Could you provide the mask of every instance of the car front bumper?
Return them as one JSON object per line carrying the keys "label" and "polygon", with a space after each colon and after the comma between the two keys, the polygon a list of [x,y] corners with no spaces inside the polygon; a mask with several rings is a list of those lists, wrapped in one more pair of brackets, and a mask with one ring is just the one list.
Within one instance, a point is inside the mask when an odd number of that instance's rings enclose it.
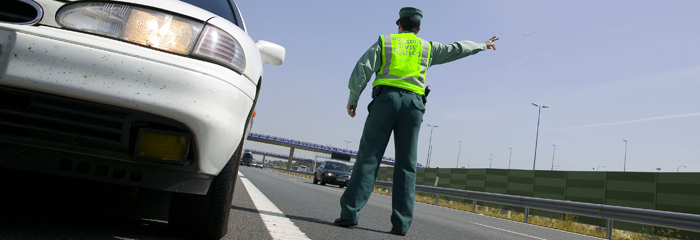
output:
{"label": "car front bumper", "polygon": [[349,183],[349,179],[351,179],[347,176],[337,175],[328,176],[327,174],[324,174],[322,177],[323,181],[327,183],[338,185],[346,185]]}
{"label": "car front bumper", "polygon": [[[46,99],[59,98],[91,105],[117,109],[123,112],[139,114],[128,114],[116,129],[122,132],[117,142],[123,145],[122,153],[92,151],[75,142],[66,142],[57,145],[45,144],[31,139],[19,138],[8,131],[12,126],[0,120],[0,145],[8,149],[45,149],[48,157],[34,156],[32,160],[16,151],[0,151],[0,166],[36,171],[38,167],[50,162],[60,164],[62,159],[73,159],[75,171],[69,171],[68,175],[85,174],[76,172],[81,162],[91,163],[86,157],[94,159],[87,174],[100,171],[97,166],[106,162],[114,162],[115,166],[107,165],[109,173],[117,172],[126,165],[133,166],[125,169],[152,169],[153,178],[143,176],[139,182],[126,184],[177,192],[205,194],[210,181],[230,159],[245,134],[245,125],[257,93],[257,86],[251,79],[221,66],[186,57],[163,52],[111,39],[48,27],[27,26],[0,24],[0,88]],[[145,122],[152,118],[159,124],[163,123],[182,128],[191,135],[193,145],[192,162],[180,166],[133,159],[133,147],[135,122],[130,116],[145,116]],[[60,166],[46,166],[41,172],[56,173],[52,170]],[[158,176],[170,176],[156,181]]]}

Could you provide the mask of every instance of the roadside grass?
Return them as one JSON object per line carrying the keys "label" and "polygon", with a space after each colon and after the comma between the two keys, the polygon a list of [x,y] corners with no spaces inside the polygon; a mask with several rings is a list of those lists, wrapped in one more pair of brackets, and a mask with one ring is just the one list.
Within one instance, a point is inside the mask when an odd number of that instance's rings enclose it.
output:
{"label": "roadside grass", "polygon": [[[565,214],[564,219],[557,219],[531,215],[528,223],[544,227],[602,238],[605,238],[606,229],[602,227],[576,222],[577,216],[572,214]],[[670,230],[659,235],[653,235],[642,233],[613,229],[613,239],[620,240],[672,240],[683,239],[676,231]],[[477,205],[476,209],[476,213],[484,215],[522,222],[525,215],[521,212],[510,211],[485,206]],[[471,202],[464,202],[452,200],[457,198],[445,197],[439,198],[439,206],[450,208],[463,211],[471,212],[472,208]],[[416,192],[415,201],[435,205],[435,194],[427,194]],[[271,170],[303,178],[312,179],[313,175],[273,168],[267,168]],[[391,196],[390,188],[375,186],[374,193]]]}
{"label": "roadside grass", "polygon": [[[605,238],[606,229],[602,227],[576,222],[577,216],[572,214],[565,214],[564,219],[556,219],[539,216],[530,215],[529,222],[531,224],[549,228],[602,238]],[[674,231],[664,232],[662,236],[613,229],[613,239],[626,240],[670,240],[683,239]],[[477,205],[476,209],[476,213],[484,215],[522,222],[524,218],[524,214],[520,212],[511,211]],[[463,202],[450,200],[456,198],[442,197],[439,200],[439,206],[470,212],[472,209],[472,204]],[[435,205],[435,194],[430,194],[416,193],[415,201]],[[374,193],[391,196],[391,192],[389,188],[375,186]]]}

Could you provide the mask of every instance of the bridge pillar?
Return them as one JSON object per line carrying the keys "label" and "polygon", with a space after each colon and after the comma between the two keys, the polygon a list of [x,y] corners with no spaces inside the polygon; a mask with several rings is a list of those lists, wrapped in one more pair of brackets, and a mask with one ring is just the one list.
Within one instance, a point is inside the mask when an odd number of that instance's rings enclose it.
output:
{"label": "bridge pillar", "polygon": [[266,160],[266,155],[263,155],[263,161],[262,159],[263,165],[266,163],[265,158]]}
{"label": "bridge pillar", "polygon": [[295,147],[294,149],[294,147],[290,147],[290,151],[288,160],[287,169],[290,170],[291,170],[293,166],[293,162],[292,162],[294,154]]}

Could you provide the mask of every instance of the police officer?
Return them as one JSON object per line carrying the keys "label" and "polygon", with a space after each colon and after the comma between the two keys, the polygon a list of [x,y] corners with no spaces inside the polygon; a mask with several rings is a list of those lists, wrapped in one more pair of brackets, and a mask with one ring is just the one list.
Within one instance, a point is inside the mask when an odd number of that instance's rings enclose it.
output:
{"label": "police officer", "polygon": [[489,49],[496,50],[494,42],[499,39],[494,36],[484,43],[476,43],[469,41],[463,41],[447,44],[426,41],[416,36],[420,29],[420,25],[423,14],[421,10],[409,6],[400,10],[397,22],[399,33],[380,36],[378,41],[368,49],[356,64],[349,81],[350,95],[347,106],[347,112],[353,118],[356,113],[357,103],[361,93],[375,72],[377,77],[373,83],[373,99],[368,107],[369,114],[366,120],[350,182],[340,200],[341,210],[340,218],[335,220],[334,225],[346,227],[352,227],[358,224],[360,210],[366,203],[373,190],[377,172],[392,132],[394,133],[395,153],[391,222],[393,227],[389,233],[405,236],[412,222],[415,193],[417,143],[428,93],[425,87],[426,72],[430,66],[450,62]]}

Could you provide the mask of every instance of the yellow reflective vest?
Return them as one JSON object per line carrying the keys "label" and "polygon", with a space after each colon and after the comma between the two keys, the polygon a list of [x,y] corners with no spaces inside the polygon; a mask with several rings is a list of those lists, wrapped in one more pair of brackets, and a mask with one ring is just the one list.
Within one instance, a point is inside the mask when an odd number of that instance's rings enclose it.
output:
{"label": "yellow reflective vest", "polygon": [[412,33],[398,33],[400,34],[381,35],[380,39],[382,46],[382,62],[381,67],[377,73],[377,78],[373,83],[373,87],[380,85],[390,86],[408,90],[424,96],[425,90],[425,81],[430,55],[431,47],[429,42],[418,37]]}

